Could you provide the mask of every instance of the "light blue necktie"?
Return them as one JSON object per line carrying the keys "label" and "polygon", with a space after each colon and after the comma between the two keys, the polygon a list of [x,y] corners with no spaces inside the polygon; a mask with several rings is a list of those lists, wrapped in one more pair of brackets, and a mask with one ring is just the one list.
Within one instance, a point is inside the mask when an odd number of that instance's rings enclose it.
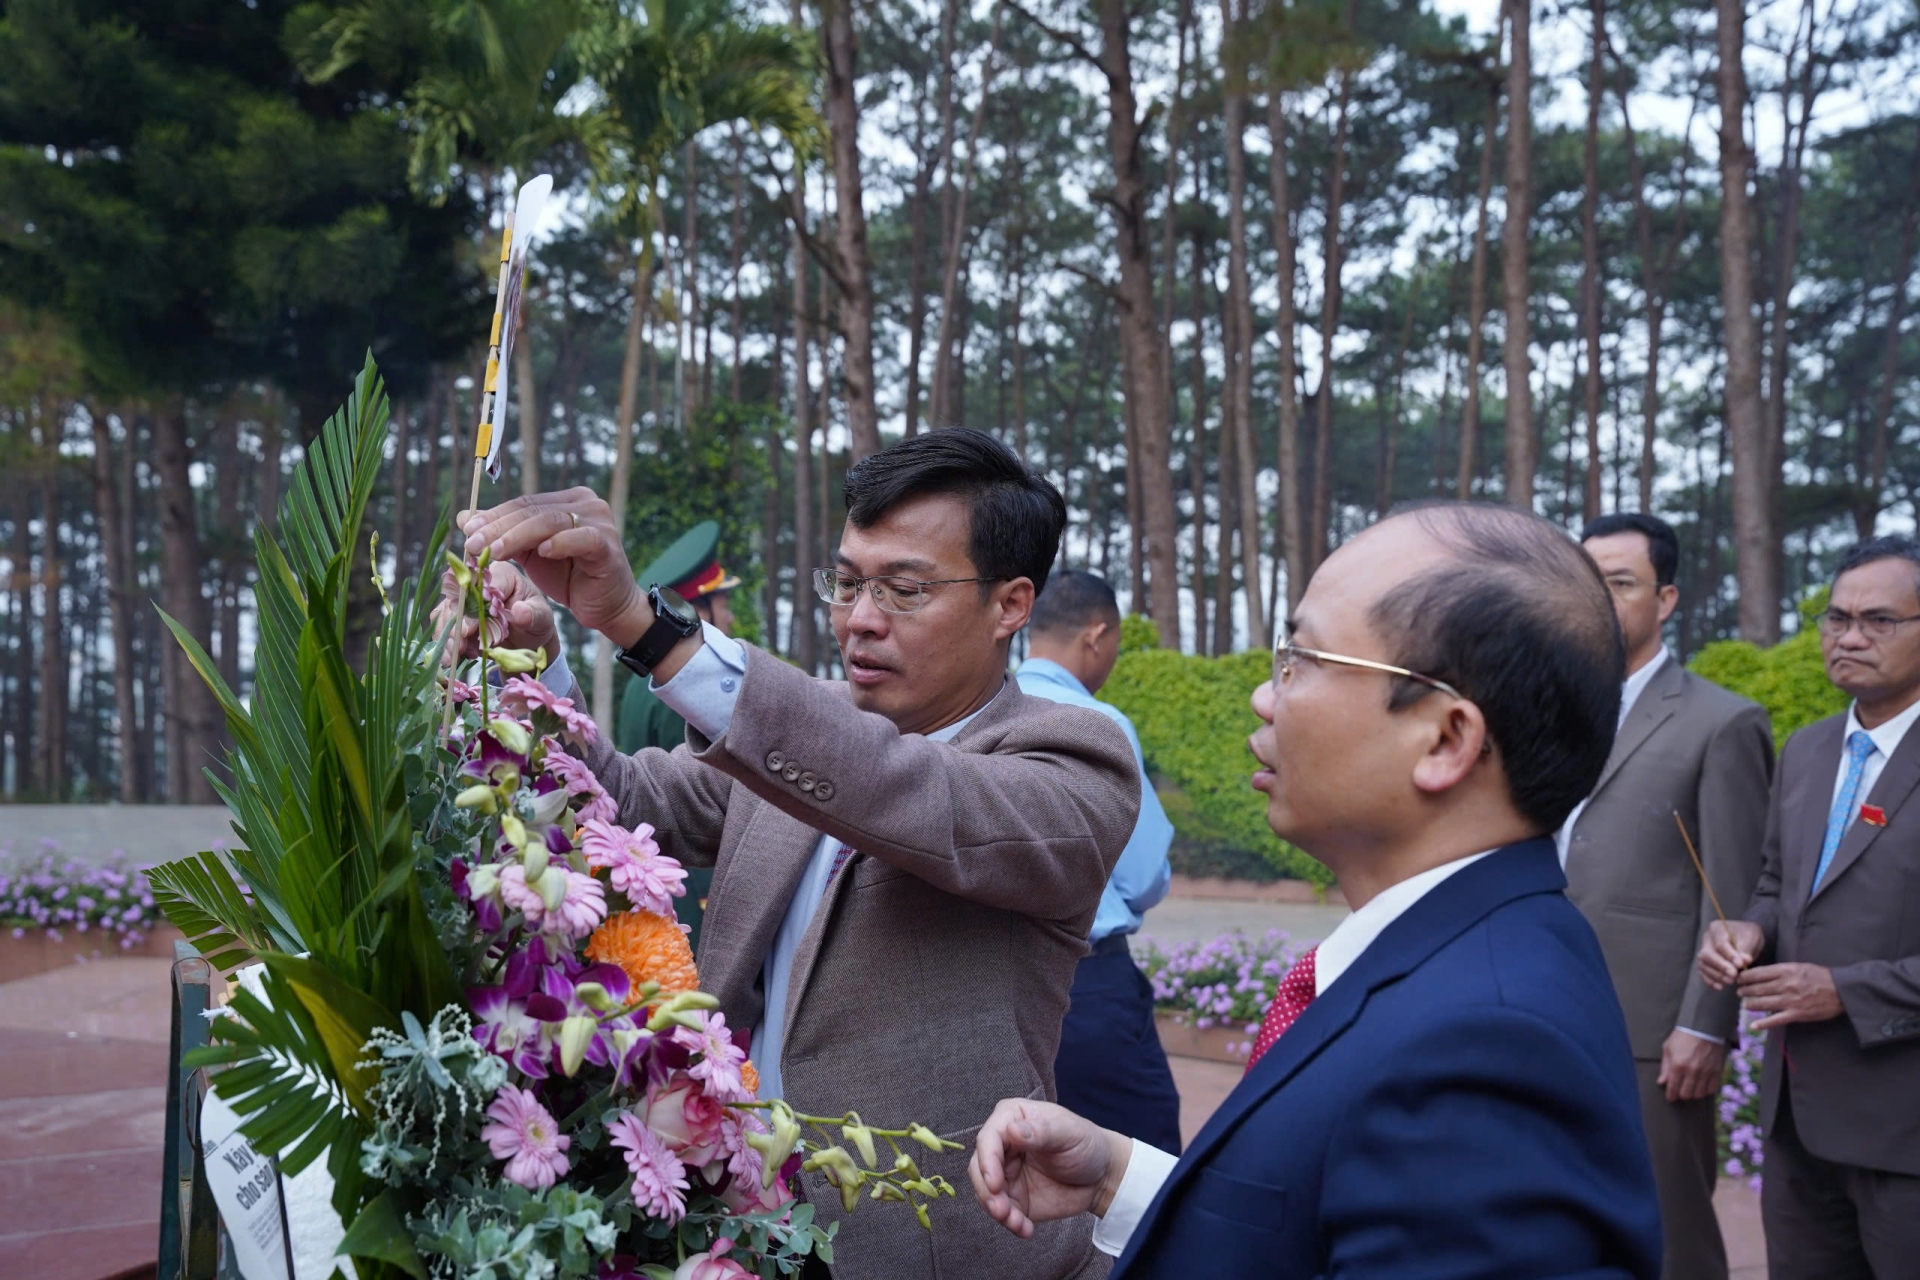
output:
{"label": "light blue necktie", "polygon": [[1855,730],[1847,740],[1847,767],[1829,814],[1821,853],[1813,880],[1813,888],[1817,890],[1856,811],[1865,765],[1877,748],[1871,736],[1863,730]]}

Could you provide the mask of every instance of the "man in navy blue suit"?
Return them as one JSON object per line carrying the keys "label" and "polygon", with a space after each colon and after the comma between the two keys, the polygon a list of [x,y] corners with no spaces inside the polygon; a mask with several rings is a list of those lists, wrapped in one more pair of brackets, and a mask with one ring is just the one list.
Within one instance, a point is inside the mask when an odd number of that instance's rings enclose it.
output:
{"label": "man in navy blue suit", "polygon": [[1179,1160],[1050,1104],[1003,1100],[980,1132],[969,1173],[988,1213],[1023,1237],[1039,1222],[1090,1211],[1101,1218],[1094,1243],[1119,1257],[1113,1276],[1144,1277],[1593,1278],[1652,1280],[1660,1273],[1661,1228],[1626,1028],[1595,935],[1568,900],[1551,834],[1596,783],[1614,738],[1625,658],[1606,586],[1575,544],[1547,522],[1510,509],[1432,505],[1386,519],[1327,558],[1276,643],[1273,679],[1253,696],[1263,726],[1250,741],[1271,827],[1337,874],[1354,913],[1287,975],[1260,1031],[1247,1075]]}

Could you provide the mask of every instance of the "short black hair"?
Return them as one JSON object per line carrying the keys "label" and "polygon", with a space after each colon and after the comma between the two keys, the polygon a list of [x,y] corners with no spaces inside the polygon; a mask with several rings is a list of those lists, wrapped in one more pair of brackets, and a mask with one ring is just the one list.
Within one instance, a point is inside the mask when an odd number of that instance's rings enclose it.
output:
{"label": "short black hair", "polygon": [[1885,535],[1856,542],[1843,553],[1834,571],[1833,582],[1837,585],[1839,577],[1851,570],[1876,561],[1894,558],[1908,560],[1916,569],[1916,594],[1920,596],[1920,542],[1906,535]]}
{"label": "short black hair", "polygon": [[1111,586],[1099,576],[1082,570],[1069,570],[1057,575],[1038,598],[1031,613],[1029,628],[1035,634],[1057,634],[1080,631],[1096,621],[1118,622],[1119,612],[1116,596]]}
{"label": "short black hair", "polygon": [[1022,463],[1007,446],[984,432],[966,428],[946,428],[907,438],[868,456],[847,471],[843,485],[849,520],[856,528],[869,528],[902,502],[924,495],[959,495],[967,500],[970,520],[969,553],[977,575],[993,579],[1029,578],[1038,594],[1045,587],[1067,519],[1066,503],[1057,487]]}
{"label": "short black hair", "polygon": [[[1480,708],[1504,767],[1513,804],[1543,832],[1555,831],[1596,785],[1613,745],[1625,673],[1624,645],[1608,591],[1593,561],[1557,526],[1528,512],[1483,504],[1434,503],[1406,513],[1452,555],[1433,570],[1388,593],[1374,607],[1372,623],[1394,646],[1398,664],[1451,685]],[[1404,679],[1396,683],[1392,704],[1397,710],[1432,692],[1430,686]]]}
{"label": "short black hair", "polygon": [[1674,583],[1678,565],[1679,551],[1677,535],[1671,526],[1662,519],[1645,513],[1634,512],[1604,515],[1586,523],[1580,535],[1580,542],[1630,532],[1642,534],[1646,538],[1657,585],[1663,587]]}

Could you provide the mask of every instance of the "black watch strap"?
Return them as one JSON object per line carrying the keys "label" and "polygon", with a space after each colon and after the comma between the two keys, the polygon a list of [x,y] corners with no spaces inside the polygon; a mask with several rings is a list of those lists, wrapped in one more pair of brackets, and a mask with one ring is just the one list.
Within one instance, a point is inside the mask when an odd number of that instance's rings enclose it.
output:
{"label": "black watch strap", "polygon": [[648,599],[654,613],[654,621],[645,633],[630,647],[617,653],[619,661],[637,674],[649,678],[653,670],[681,640],[700,631],[702,623],[690,604],[670,589],[655,584],[649,588]]}

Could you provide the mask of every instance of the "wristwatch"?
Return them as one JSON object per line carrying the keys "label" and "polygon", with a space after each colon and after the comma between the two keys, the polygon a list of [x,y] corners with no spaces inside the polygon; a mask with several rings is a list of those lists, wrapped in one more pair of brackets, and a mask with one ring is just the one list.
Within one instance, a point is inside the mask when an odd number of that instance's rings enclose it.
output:
{"label": "wristwatch", "polygon": [[616,654],[620,662],[640,676],[650,678],[652,671],[681,640],[701,631],[701,620],[692,606],[672,589],[655,584],[649,587],[648,600],[655,616],[653,624],[632,646]]}

